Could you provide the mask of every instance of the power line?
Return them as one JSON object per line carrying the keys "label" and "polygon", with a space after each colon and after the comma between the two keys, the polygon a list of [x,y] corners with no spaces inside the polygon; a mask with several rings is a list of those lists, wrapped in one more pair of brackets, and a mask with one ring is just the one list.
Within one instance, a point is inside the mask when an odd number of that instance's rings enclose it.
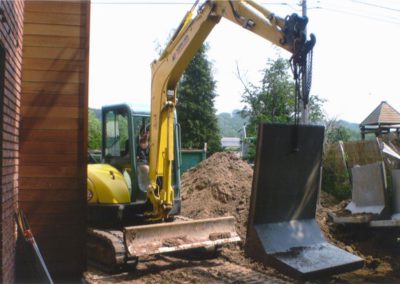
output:
{"label": "power line", "polygon": [[316,9],[320,9],[334,12],[344,14],[348,14],[348,15],[360,17],[369,19],[377,21],[383,22],[400,25],[400,22],[398,21],[391,21],[386,19],[373,17],[367,15],[354,13],[337,9],[324,7],[318,6],[320,7],[313,7]]}
{"label": "power line", "polygon": [[[351,7],[347,6],[340,6],[342,5],[336,6],[330,6],[332,5],[327,6],[323,5],[317,5],[312,8],[321,8],[332,9],[337,10],[334,12],[341,12],[347,14],[352,15],[352,13],[358,16],[361,16],[365,18],[368,18],[380,21],[384,21],[392,23],[398,23],[399,21],[399,17],[394,15],[390,12],[383,12],[383,10],[382,9],[380,13],[376,13],[376,9],[373,10],[375,10],[373,14],[367,12],[367,10],[357,8],[360,6],[353,6],[359,4],[351,4],[352,6]],[[369,9],[371,8],[366,8]]]}
{"label": "power line", "polygon": [[[378,8],[383,9],[389,11],[396,12],[400,12],[400,9],[391,7],[387,6],[392,4],[386,3],[386,5],[379,5],[374,3],[362,1],[360,0],[347,0],[346,2],[350,3],[350,2],[354,5],[363,5]],[[318,5],[322,3],[327,4],[324,2],[328,2],[330,4],[339,4],[336,2],[328,1],[316,0],[316,3],[313,5]],[[399,4],[398,2],[395,4]],[[338,5],[341,6],[343,5]],[[344,2],[343,0],[342,2]]]}
{"label": "power line", "polygon": [[387,10],[398,12],[400,12],[400,9],[397,9],[388,7],[366,2],[356,0],[352,0],[352,2],[358,3],[363,5],[375,7]]}

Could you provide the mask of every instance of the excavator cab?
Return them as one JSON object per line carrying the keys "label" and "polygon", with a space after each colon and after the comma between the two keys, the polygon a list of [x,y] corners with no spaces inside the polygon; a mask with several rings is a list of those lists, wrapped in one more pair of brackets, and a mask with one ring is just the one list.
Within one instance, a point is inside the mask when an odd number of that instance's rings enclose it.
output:
{"label": "excavator cab", "polygon": [[[102,133],[105,133],[102,137],[102,155],[104,158],[104,162],[115,167],[123,174],[129,190],[131,202],[143,202],[147,200],[148,171],[142,170],[141,165],[149,165],[148,156],[145,161],[138,158],[140,149],[140,140],[149,132],[150,120],[150,113],[143,111],[137,111],[125,104],[102,107]],[[174,163],[172,176],[175,198],[180,198],[179,180],[180,176],[179,171],[180,167],[179,158]],[[177,133],[175,142],[176,146],[174,150],[176,156],[179,157],[180,135],[178,125],[175,120],[174,127],[174,131]]]}
{"label": "excavator cab", "polygon": [[[102,136],[101,163],[88,165],[88,215],[90,224],[109,226],[119,224],[129,224],[142,218],[145,211],[150,210],[147,198],[148,176],[148,160],[138,159],[140,148],[140,141],[150,124],[150,116],[148,112],[135,110],[126,104],[117,104],[119,105],[106,106],[102,108]],[[180,161],[179,157],[180,137],[178,124],[174,122],[174,129],[176,138],[174,151],[177,158],[173,164],[172,181],[175,195],[172,215],[179,213],[181,204],[180,195]]]}
{"label": "excavator cab", "polygon": [[143,184],[138,182],[140,177],[147,175],[140,172],[137,164],[136,153],[139,146],[140,134],[140,130],[146,127],[149,123],[150,118],[148,113],[141,112],[135,113],[128,105],[118,105],[116,106],[107,106],[102,109],[102,133],[105,133],[102,137],[102,157],[104,157],[104,162],[113,166],[119,170],[123,175],[128,187],[131,202],[146,200],[146,189]]}

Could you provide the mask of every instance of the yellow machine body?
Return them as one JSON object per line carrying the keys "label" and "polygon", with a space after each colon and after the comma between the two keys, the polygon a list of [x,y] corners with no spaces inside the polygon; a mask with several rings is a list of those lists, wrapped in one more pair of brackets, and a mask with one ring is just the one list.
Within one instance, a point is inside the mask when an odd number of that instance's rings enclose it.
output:
{"label": "yellow machine body", "polygon": [[129,203],[130,201],[130,194],[127,182],[125,180],[123,174],[114,167],[108,164],[88,164],[88,203],[118,204]]}

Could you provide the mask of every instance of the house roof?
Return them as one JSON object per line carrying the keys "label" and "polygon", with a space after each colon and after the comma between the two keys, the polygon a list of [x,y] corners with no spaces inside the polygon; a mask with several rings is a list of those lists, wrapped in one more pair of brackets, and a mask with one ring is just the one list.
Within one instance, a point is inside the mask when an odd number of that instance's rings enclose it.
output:
{"label": "house roof", "polygon": [[360,125],[362,126],[371,125],[389,125],[400,124],[400,113],[385,101],[382,101],[364,120]]}

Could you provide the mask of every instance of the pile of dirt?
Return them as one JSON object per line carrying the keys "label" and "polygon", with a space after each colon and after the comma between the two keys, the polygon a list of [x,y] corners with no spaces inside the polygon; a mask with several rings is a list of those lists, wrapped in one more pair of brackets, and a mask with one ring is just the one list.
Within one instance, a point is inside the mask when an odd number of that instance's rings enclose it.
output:
{"label": "pile of dirt", "polygon": [[363,268],[352,272],[341,274],[331,277],[341,282],[360,283],[398,283],[400,274],[400,247],[398,242],[399,232],[397,228],[378,229],[374,229],[362,224],[348,225],[335,224],[328,215],[329,212],[340,213],[344,214],[346,206],[351,200],[336,201],[332,196],[325,192],[321,192],[320,201],[321,206],[317,210],[316,219],[327,240],[338,247],[363,259],[365,264]]}
{"label": "pile of dirt", "polygon": [[190,218],[197,219],[227,216],[234,216],[236,220],[236,227],[241,238],[244,239],[246,230],[253,172],[253,170],[249,164],[237,157],[234,153],[228,152],[220,152],[213,155],[201,163],[196,167],[189,170],[182,175],[182,215]]}

